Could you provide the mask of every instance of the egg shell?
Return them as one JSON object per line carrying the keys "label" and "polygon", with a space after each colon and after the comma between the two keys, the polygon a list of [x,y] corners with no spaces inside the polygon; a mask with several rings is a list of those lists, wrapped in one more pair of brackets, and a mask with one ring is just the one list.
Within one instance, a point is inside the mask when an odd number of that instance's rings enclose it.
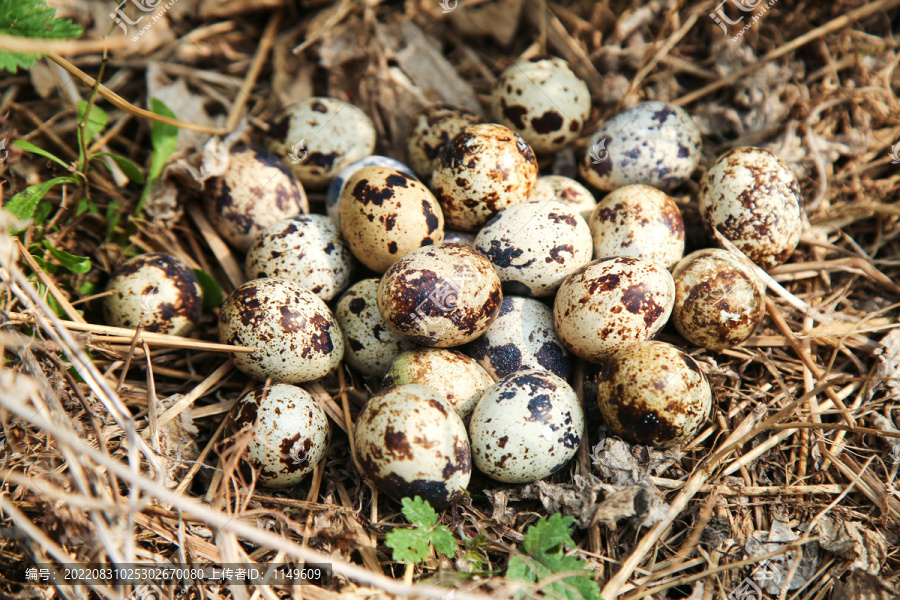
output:
{"label": "egg shell", "polygon": [[452,140],[464,127],[485,122],[481,116],[464,107],[447,104],[438,104],[425,107],[415,115],[412,122],[407,144],[407,158],[412,169],[423,178],[430,179],[438,160],[438,156],[442,146]]}
{"label": "egg shell", "polygon": [[685,230],[682,215],[675,201],[665,193],[650,186],[636,184],[623,187],[613,191],[600,201],[588,220],[593,240],[594,259],[616,256],[631,256],[657,261],[670,269],[684,256],[685,242]]}
{"label": "egg shell", "polygon": [[341,195],[340,206],[342,229],[350,248],[359,261],[372,270],[382,273],[395,262],[411,250],[441,242],[444,235],[444,220],[441,208],[434,196],[423,184],[413,177],[388,167],[371,166],[360,169],[349,178]]}
{"label": "egg shell", "polygon": [[473,462],[478,469],[498,481],[510,483],[526,483],[545,478],[563,468],[575,454],[584,434],[584,418],[582,406],[576,394],[564,380],[545,370],[523,370],[503,378],[485,392],[475,409],[469,425]]}
{"label": "egg shell", "polygon": [[632,344],[615,352],[604,365],[598,380],[598,402],[605,422],[615,434],[637,444],[670,447],[682,444],[694,436],[710,414],[712,397],[708,382],[695,361],[684,352],[669,344],[654,341]]}
{"label": "egg shell", "polygon": [[390,267],[380,282],[378,293],[378,308],[385,320],[393,330],[421,345],[440,347],[451,347],[466,343],[482,335],[498,314],[502,300],[500,279],[486,257],[466,246],[444,243],[412,251]]}
{"label": "egg shell", "polygon": [[369,377],[381,377],[399,355],[414,348],[415,344],[391,330],[377,309],[377,294],[379,279],[369,278],[354,284],[338,301],[335,311],[335,316],[342,331],[345,345],[344,361],[362,375]]}
{"label": "egg shell", "polygon": [[464,423],[467,423],[476,404],[486,389],[492,385],[494,381],[488,373],[472,359],[459,351],[433,348],[419,348],[400,355],[393,361],[382,382],[383,387],[407,384],[420,384],[435,390],[444,396],[457,412]]}
{"label": "egg shell", "polygon": [[390,167],[415,178],[415,173],[408,167],[399,161],[385,156],[377,155],[369,155],[343,168],[335,177],[328,186],[326,194],[326,213],[340,229],[340,212],[339,205],[340,195],[348,178],[361,168],[369,166],[377,166]]}
{"label": "egg shell", "polygon": [[568,275],[590,262],[592,255],[592,241],[589,226],[579,214],[560,202],[547,201],[540,203],[530,202],[506,208],[486,223],[476,236],[475,248],[490,259],[502,282],[504,290],[510,293],[538,297],[551,296]]}
{"label": "egg shell", "polygon": [[432,188],[443,209],[446,221],[451,228],[463,231],[476,231],[492,216],[504,208],[527,201],[533,190],[538,176],[538,166],[533,152],[525,140],[515,132],[501,125],[493,124],[480,124],[467,127],[441,149],[438,163],[432,175]]}
{"label": "egg shell", "polygon": [[573,179],[559,175],[547,175],[538,177],[530,202],[539,202],[553,200],[562,202],[580,214],[587,221],[597,203],[592,193],[580,183]]}
{"label": "egg shell", "polygon": [[591,362],[603,362],[617,349],[631,343],[650,339],[665,325],[673,309],[675,290],[671,274],[657,262],[631,257],[615,257],[596,261],[569,277],[558,290],[554,305],[554,323],[561,342],[574,354]]}
{"label": "egg shell", "polygon": [[756,147],[740,147],[732,150],[719,157],[701,180],[699,196],[699,207],[704,224],[712,239],[716,239],[712,231],[717,230],[755,263],[764,268],[771,268],[786,261],[797,246],[803,227],[802,196],[797,178],[789,166],[771,152]]}
{"label": "egg shell", "polygon": [[112,293],[103,299],[103,313],[107,325],[135,329],[141,324],[144,331],[182,336],[190,333],[201,316],[203,303],[201,287],[196,277],[189,267],[181,261],[169,255],[157,253],[148,253],[131,259],[120,266],[114,273],[105,290]]}
{"label": "egg shell", "polygon": [[391,387],[373,395],[358,416],[355,428],[355,444],[357,459],[365,475],[381,490],[396,499],[419,495],[434,506],[443,507],[460,500],[471,476],[471,456],[469,442],[464,424],[447,400],[434,390],[420,385],[410,384]]}
{"label": "egg shell", "polygon": [[688,255],[673,270],[675,285],[675,300],[672,318],[676,327],[683,337],[693,344],[712,350],[719,350],[733,347],[747,340],[754,332],[763,319],[765,312],[765,291],[756,277],[749,262],[727,251],[718,249],[703,249]]}
{"label": "egg shell", "polygon": [[337,228],[327,216],[313,214],[299,216],[277,222],[262,232],[247,252],[244,270],[250,279],[273,277],[288,279],[309,289],[325,301],[329,301],[349,285],[352,271],[355,263],[351,252]]}
{"label": "egg shell", "polygon": [[625,110],[610,119],[590,138],[579,170],[587,183],[603,191],[609,191],[631,184],[644,184],[667,191],[685,182],[696,168],[701,157],[702,143],[700,130],[689,114],[681,108],[672,104],[658,101],[649,101]]}
{"label": "egg shell", "polygon": [[223,343],[257,348],[253,353],[235,353],[232,358],[235,365],[239,370],[260,380],[270,377],[276,382],[291,383],[310,381],[323,377],[336,368],[342,359],[344,346],[339,326],[327,305],[311,291],[294,282],[277,278],[263,278],[249,281],[234,290],[225,300],[220,311],[219,340]]}
{"label": "egg shell", "polygon": [[280,159],[273,154],[256,148],[238,148],[230,151],[228,167],[224,174],[208,183],[208,193],[205,199],[206,212],[220,236],[233,246],[242,251],[246,251],[258,235],[269,226],[281,220],[309,211],[307,198],[303,187]]}
{"label": "egg shell", "polygon": [[445,230],[443,242],[448,243],[455,243],[467,246],[474,249],[475,245],[476,234],[469,232],[463,232],[452,230]]}
{"label": "egg shell", "polygon": [[591,101],[587,85],[571,69],[565,60],[555,57],[536,57],[517,61],[504,70],[497,79],[492,95],[492,114],[496,122],[517,131],[532,147],[537,154],[547,154],[559,150],[578,137],[586,120],[590,117]]}
{"label": "egg shell", "polygon": [[251,466],[258,470],[260,484],[270,487],[287,487],[297,483],[313,470],[326,454],[331,434],[330,424],[325,412],[316,400],[305,389],[285,384],[274,384],[267,388],[263,386],[254,389],[239,399],[232,409],[230,415],[233,431],[251,430],[254,436],[248,443],[244,457]]}
{"label": "egg shell", "polygon": [[312,97],[287,107],[276,119],[269,133],[268,144],[271,151],[282,157],[306,188],[317,190],[325,188],[343,168],[372,153],[375,147],[376,133],[373,123],[365,113],[355,106],[334,98],[322,97]]}
{"label": "egg shell", "polygon": [[566,379],[570,376],[572,367],[570,355],[555,332],[552,309],[536,299],[506,296],[503,300],[498,317],[488,328],[484,335],[467,345],[467,351],[496,381],[523,369],[544,369]]}

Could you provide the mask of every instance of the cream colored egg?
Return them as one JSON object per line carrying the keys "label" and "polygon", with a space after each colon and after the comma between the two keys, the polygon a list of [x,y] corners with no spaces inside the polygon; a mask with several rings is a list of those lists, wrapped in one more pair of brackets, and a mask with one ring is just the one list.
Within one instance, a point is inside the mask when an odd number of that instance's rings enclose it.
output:
{"label": "cream colored egg", "polygon": [[587,221],[597,203],[592,193],[576,180],[560,175],[548,175],[539,177],[531,196],[530,201],[535,202],[554,200],[562,202],[580,214]]}
{"label": "cream colored egg", "polygon": [[407,156],[409,164],[420,177],[429,180],[438,161],[440,149],[467,126],[485,122],[483,118],[470,110],[460,106],[445,104],[438,104],[425,107],[413,118],[407,144]]}

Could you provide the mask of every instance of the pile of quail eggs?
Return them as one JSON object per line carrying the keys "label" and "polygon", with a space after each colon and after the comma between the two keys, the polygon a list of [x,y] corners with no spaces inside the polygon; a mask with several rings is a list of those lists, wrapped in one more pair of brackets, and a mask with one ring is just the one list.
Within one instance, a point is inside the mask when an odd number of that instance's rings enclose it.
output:
{"label": "pile of quail eggs", "polygon": [[[761,321],[766,303],[758,272],[786,261],[797,245],[804,218],[798,181],[787,165],[768,151],[751,147],[733,149],[712,162],[701,179],[696,201],[711,244],[717,232],[733,244],[732,251],[710,247],[685,255],[685,224],[677,201],[668,194],[695,174],[702,158],[701,133],[687,111],[662,101],[643,102],[605,121],[588,139],[579,168],[584,184],[557,174],[540,175],[539,163],[581,138],[592,111],[586,84],[559,57],[515,61],[498,77],[487,118],[454,105],[430,105],[412,118],[405,163],[375,154],[375,126],[361,110],[334,98],[311,98],[287,108],[271,127],[267,148],[233,149],[229,171],[209,184],[205,208],[220,236],[245,256],[246,282],[229,294],[218,312],[218,340],[255,349],[234,355],[234,366],[264,384],[241,397],[230,415],[232,430],[253,432],[246,456],[263,485],[284,486],[296,483],[323,458],[330,438],[330,423],[318,402],[300,384],[325,377],[346,365],[356,382],[374,390],[352,426],[356,463],[372,483],[392,497],[419,495],[439,506],[456,502],[465,491],[474,467],[499,482],[532,482],[564,469],[585,437],[585,410],[572,386],[576,358],[600,365],[595,397],[607,429],[631,442],[664,448],[688,442],[709,418],[714,397],[703,371],[685,350],[656,339],[668,323],[692,347],[718,351],[746,342]],[[189,268],[173,256],[146,255],[125,263],[111,279],[104,312],[109,324],[179,335],[188,333],[200,315],[199,287]],[[321,190],[326,197],[322,214],[310,214],[305,190]]]}

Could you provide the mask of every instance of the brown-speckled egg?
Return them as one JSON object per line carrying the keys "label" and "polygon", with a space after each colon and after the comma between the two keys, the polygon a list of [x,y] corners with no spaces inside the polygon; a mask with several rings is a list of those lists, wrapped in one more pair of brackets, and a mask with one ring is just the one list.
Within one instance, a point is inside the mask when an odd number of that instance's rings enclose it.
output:
{"label": "brown-speckled egg", "polygon": [[648,101],[625,110],[608,120],[589,140],[580,170],[586,182],[603,191],[609,191],[631,184],[644,184],[668,191],[681,184],[689,178],[699,163],[702,149],[701,133],[697,125],[685,110],[673,104],[657,101]]}
{"label": "brown-speckled egg", "polygon": [[559,201],[576,211],[587,221],[597,203],[592,193],[585,187],[574,179],[559,175],[548,175],[539,177],[529,202],[539,202],[553,200]]}
{"label": "brown-speckled egg", "polygon": [[459,415],[463,421],[467,423],[475,406],[485,390],[493,384],[493,380],[487,372],[472,359],[456,350],[432,348],[419,348],[400,355],[393,361],[382,382],[383,387],[407,384],[417,384],[426,386],[443,394]]}
{"label": "brown-speckled egg", "polygon": [[230,294],[222,305],[219,322],[219,341],[223,343],[257,348],[253,353],[234,353],[233,358],[234,365],[245,373],[262,380],[270,376],[275,382],[296,383],[321,378],[336,368],[343,356],[344,346],[341,331],[328,306],[311,291],[294,282],[277,278],[263,278],[246,282]]}
{"label": "brown-speckled egg", "polygon": [[588,220],[593,238],[594,257],[630,256],[654,260],[670,269],[683,257],[685,245],[685,230],[681,212],[673,199],[662,191],[646,185],[636,184],[614,190],[598,203]]}
{"label": "brown-speckled egg", "polygon": [[465,426],[457,413],[442,395],[430,388],[420,385],[411,384],[391,387],[373,395],[358,416],[355,428],[355,445],[358,461],[366,476],[381,490],[396,499],[418,495],[433,505],[443,507],[460,499],[471,478],[471,453]]}
{"label": "brown-speckled egg", "polygon": [[378,291],[378,304],[380,312],[392,329],[415,342],[426,346],[451,347],[466,343],[482,335],[499,311],[502,300],[501,282],[489,260],[471,248],[457,244],[445,243],[412,251],[389,268],[382,279]]}
{"label": "brown-speckled egg", "polygon": [[467,345],[467,351],[496,381],[522,369],[545,369],[567,380],[571,372],[570,355],[555,332],[552,309],[536,299],[506,296],[503,300],[498,317],[488,328],[484,335]]}
{"label": "brown-speckled egg", "polygon": [[414,348],[415,344],[391,330],[377,309],[377,292],[380,279],[370,278],[354,284],[339,300],[334,314],[343,332],[345,346],[344,361],[362,375],[369,377],[381,377],[399,355]]}
{"label": "brown-speckled egg", "polygon": [[372,270],[381,273],[410,251],[425,246],[442,242],[444,234],[444,219],[440,205],[427,187],[414,178],[393,168],[380,166],[369,166],[358,170],[347,180],[340,197],[341,226],[346,240],[357,259]]}
{"label": "brown-speckled egg", "polygon": [[692,438],[710,414],[712,400],[711,389],[697,363],[688,355],[674,346],[663,342],[648,341],[630,345],[615,352],[604,365],[598,380],[598,402],[605,422],[615,434],[637,444],[667,447],[679,445]]}
{"label": "brown-speckled egg", "polygon": [[156,253],[148,253],[131,259],[116,269],[105,290],[112,293],[103,299],[103,311],[106,323],[111,326],[135,329],[141,324],[145,331],[175,335],[185,335],[192,331],[202,312],[203,301],[201,288],[196,277],[187,265],[172,256]]}
{"label": "brown-speckled egg", "polygon": [[231,424],[234,431],[248,430],[253,432],[253,436],[247,445],[245,459],[259,474],[259,483],[269,487],[286,487],[296,484],[312,471],[324,457],[330,440],[331,429],[326,413],[310,393],[300,387],[284,384],[275,384],[268,387],[262,386],[252,390],[238,400],[230,412]]}
{"label": "brown-speckled egg", "polygon": [[765,292],[748,261],[727,251],[718,249],[703,249],[688,255],[673,270],[675,285],[675,301],[672,316],[675,325],[684,338],[696,345],[712,350],[719,350],[735,346],[745,341],[754,333],[765,313]]}
{"label": "brown-speckled egg", "polygon": [[538,154],[547,154],[559,150],[578,137],[586,120],[590,117],[591,99],[587,85],[571,69],[565,60],[555,57],[537,57],[516,61],[502,72],[497,80],[492,93],[492,114],[496,121],[519,132]]}
{"label": "brown-speckled egg", "polygon": [[787,164],[769,151],[753,147],[741,147],[732,150],[719,157],[702,179],[699,194],[699,209],[705,225],[711,236],[716,229],[754,262],[764,268],[771,268],[786,261],[798,244],[803,225],[802,195],[796,176]]}
{"label": "brown-speckled egg", "polygon": [[650,339],[665,325],[673,308],[675,292],[672,275],[660,263],[632,257],[615,257],[595,261],[569,277],[558,290],[554,306],[554,323],[561,341],[574,354],[591,362],[603,362],[615,350],[629,344]]}
{"label": "brown-speckled egg", "polygon": [[373,123],[364,112],[355,106],[335,98],[321,97],[312,97],[287,107],[275,121],[269,133],[269,149],[282,158],[307,189],[324,189],[341,169],[372,153],[375,147],[376,133]]}
{"label": "brown-speckled egg", "polygon": [[484,225],[476,237],[475,248],[490,259],[500,277],[505,291],[515,294],[542,297],[552,295],[567,276],[590,262],[592,254],[592,242],[590,228],[581,215],[560,202],[547,201],[520,204],[504,209]]}
{"label": "brown-speckled egg", "polygon": [[290,280],[312,291],[325,301],[329,301],[348,286],[354,265],[353,257],[339,230],[326,215],[303,215],[280,221],[267,228],[256,239],[248,251],[245,264],[245,271],[249,279],[276,277]]}
{"label": "brown-speckled egg", "polygon": [[432,187],[443,209],[446,221],[450,227],[464,231],[476,231],[492,216],[504,208],[528,201],[537,180],[538,168],[534,153],[525,140],[515,132],[501,125],[493,124],[480,124],[467,127],[441,149],[439,163],[433,172]]}
{"label": "brown-speckled egg", "polygon": [[430,179],[438,160],[440,149],[467,126],[485,122],[483,118],[470,110],[460,106],[444,104],[438,104],[425,107],[419,111],[413,119],[407,145],[407,155],[408,163],[416,173],[426,181]]}
{"label": "brown-speckled egg", "polygon": [[545,370],[525,370],[514,373],[499,381],[485,392],[475,409],[469,425],[473,462],[478,469],[496,480],[511,483],[531,482],[547,477],[563,468],[574,455],[584,435],[584,418],[582,406],[576,394],[565,380]]}
{"label": "brown-speckled egg", "polygon": [[210,220],[220,235],[233,246],[242,251],[247,250],[257,236],[267,227],[279,221],[308,211],[308,203],[304,189],[291,172],[277,156],[255,148],[233,149],[229,155],[229,166],[223,175],[209,181],[205,204]]}

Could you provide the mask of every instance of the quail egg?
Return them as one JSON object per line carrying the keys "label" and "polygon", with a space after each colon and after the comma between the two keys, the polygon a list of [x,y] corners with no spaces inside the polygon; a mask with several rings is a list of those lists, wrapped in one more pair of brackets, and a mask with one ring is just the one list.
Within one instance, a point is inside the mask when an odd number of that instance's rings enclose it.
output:
{"label": "quail egg", "polygon": [[339,300],[334,314],[343,333],[345,345],[344,361],[362,375],[369,377],[381,377],[391,365],[393,360],[403,353],[414,348],[415,344],[393,331],[382,318],[377,306],[377,294],[379,279],[373,278],[363,280],[353,285]]}
{"label": "quail egg", "polygon": [[406,384],[417,384],[426,386],[444,395],[463,421],[467,423],[476,404],[486,389],[493,384],[493,380],[484,369],[469,357],[455,350],[431,348],[419,348],[399,355],[391,365],[382,382],[383,387]]}
{"label": "quail egg", "polygon": [[797,246],[803,226],[802,196],[796,176],[787,164],[769,151],[753,147],[741,147],[732,150],[719,157],[702,179],[699,194],[699,209],[707,230],[712,236],[715,229],[762,268],[771,268],[786,261]]}
{"label": "quail egg", "polygon": [[358,416],[355,428],[355,445],[358,461],[366,476],[380,489],[396,499],[418,495],[433,505],[443,507],[460,500],[471,476],[471,453],[465,426],[459,416],[443,396],[434,390],[421,385],[410,384],[391,387],[373,395]]}
{"label": "quail egg", "polygon": [[416,343],[427,346],[448,347],[464,344],[482,335],[499,311],[502,300],[501,284],[496,272],[484,256],[466,246],[446,243],[414,250],[391,266],[382,278],[378,292],[378,307],[385,320],[392,329]]}
{"label": "quail egg", "polygon": [[363,111],[353,105],[334,98],[322,97],[312,97],[287,107],[277,119],[269,133],[269,149],[283,158],[300,181],[309,189],[324,189],[344,167],[371,154],[375,147],[376,133],[373,123]]}
{"label": "quail egg", "polygon": [[592,254],[592,242],[590,228],[581,215],[560,202],[549,201],[540,203],[532,202],[516,205],[503,210],[485,224],[476,237],[475,248],[489,258],[500,277],[505,291],[515,294],[543,297],[552,295],[568,275],[590,262]]}
{"label": "quail egg", "polygon": [[329,218],[323,215],[301,215],[272,224],[258,236],[247,253],[245,270],[249,278],[277,277],[290,280],[307,288],[324,300],[329,301],[349,285],[354,262],[349,248],[342,238],[339,231]]}
{"label": "quail egg", "polygon": [[566,61],[556,57],[538,57],[517,61],[504,70],[497,80],[492,95],[492,113],[496,122],[516,130],[538,154],[548,154],[559,150],[578,137],[586,120],[590,117],[591,105],[590,94],[586,84],[571,69]]}
{"label": "quail egg", "polygon": [[541,202],[551,200],[559,201],[580,214],[587,221],[597,203],[590,191],[574,179],[559,175],[549,175],[539,177],[529,202]]}
{"label": "quail egg", "polygon": [[370,155],[355,162],[343,168],[331,182],[327,188],[326,205],[326,213],[340,229],[340,215],[339,202],[341,193],[348,178],[361,168],[371,166],[380,166],[392,168],[412,177],[416,177],[413,171],[401,162],[385,156],[375,155]]}
{"label": "quail egg", "polygon": [[688,355],[674,346],[663,342],[648,341],[630,345],[615,352],[604,365],[598,380],[598,403],[605,422],[615,434],[637,444],[670,447],[682,444],[692,438],[710,414],[712,400],[711,389],[697,363]]}
{"label": "quail egg", "polygon": [[681,184],[688,179],[696,168],[701,157],[702,142],[699,128],[688,113],[678,106],[660,101],[651,101],[637,105],[618,114],[609,120],[590,138],[585,156],[580,168],[582,176],[589,184],[603,191],[609,191],[631,184],[645,184],[667,191]]}
{"label": "quail egg", "polygon": [[241,148],[230,151],[228,168],[222,176],[214,178],[209,184],[205,203],[211,222],[222,237],[239,250],[246,251],[255,239],[264,229],[282,219],[289,218],[308,211],[308,202],[304,189],[280,159],[272,154],[255,148]]}
{"label": "quail egg", "polygon": [[445,219],[451,228],[466,231],[476,231],[492,216],[504,208],[527,201],[536,183],[538,171],[537,163],[532,150],[524,139],[512,130],[498,124],[480,124],[467,127],[442,148],[432,178],[432,188],[444,211]]}
{"label": "quail egg", "polygon": [[469,232],[463,232],[452,230],[445,230],[444,242],[451,243],[455,243],[467,246],[474,249],[476,234]]}
{"label": "quail egg", "polygon": [[298,383],[321,378],[336,368],[342,359],[344,348],[342,336],[338,325],[327,305],[311,291],[294,282],[277,278],[263,278],[249,281],[234,290],[226,299],[220,311],[219,338],[221,343],[257,348],[253,353],[234,353],[233,358],[234,365],[245,373],[262,380],[270,376],[275,382]]}
{"label": "quail egg", "polygon": [[359,170],[348,179],[341,196],[340,207],[342,230],[352,251],[359,261],[372,270],[381,273],[410,251],[424,246],[439,243],[443,240],[444,219],[440,206],[429,190],[415,178],[390,167],[370,166]]}
{"label": "quail egg", "polygon": [[632,256],[656,261],[671,269],[683,256],[685,245],[685,229],[681,213],[675,201],[665,193],[650,186],[635,184],[616,189],[599,202],[589,220],[595,259],[616,256]]}
{"label": "quail egg", "polygon": [[554,328],[552,309],[535,299],[506,296],[503,300],[498,317],[482,336],[469,344],[467,351],[496,381],[522,369],[545,369],[567,380],[571,373],[570,355],[561,342]]}
{"label": "quail egg", "polygon": [[247,446],[245,458],[258,472],[260,484],[270,487],[286,487],[296,484],[312,471],[324,457],[330,440],[330,424],[323,409],[310,393],[300,387],[284,384],[275,384],[268,387],[262,386],[252,390],[238,400],[231,410],[232,427],[235,431],[250,430],[254,434]]}
{"label": "quail egg", "polygon": [[554,304],[554,323],[561,342],[575,355],[592,362],[603,362],[618,348],[636,342],[650,339],[665,325],[673,308],[675,292],[672,276],[660,263],[633,257],[613,257],[592,262],[586,267],[570,276],[559,289]]}
{"label": "quail egg", "polygon": [[419,111],[413,119],[407,145],[407,157],[410,165],[417,174],[424,178],[430,178],[437,164],[440,149],[466,127],[470,125],[479,124],[485,122],[480,116],[466,108],[459,106],[445,104],[439,104],[426,107]]}
{"label": "quail egg", "polygon": [[748,262],[734,254],[721,249],[704,249],[688,255],[674,268],[675,298],[672,318],[676,327],[685,339],[694,344],[712,350],[719,350],[735,346],[747,340],[754,332],[765,314],[765,293]]}
{"label": "quail egg", "polygon": [[522,370],[503,378],[485,392],[474,411],[469,426],[473,462],[478,469],[498,481],[510,483],[526,483],[545,478],[563,468],[574,455],[584,435],[584,418],[582,406],[576,394],[565,380],[545,370]]}
{"label": "quail egg", "polygon": [[203,302],[201,288],[195,275],[183,262],[171,256],[157,253],[148,253],[131,259],[116,269],[105,290],[112,293],[104,298],[103,311],[106,323],[111,326],[135,329],[141,324],[145,331],[182,336],[191,332],[201,315]]}

